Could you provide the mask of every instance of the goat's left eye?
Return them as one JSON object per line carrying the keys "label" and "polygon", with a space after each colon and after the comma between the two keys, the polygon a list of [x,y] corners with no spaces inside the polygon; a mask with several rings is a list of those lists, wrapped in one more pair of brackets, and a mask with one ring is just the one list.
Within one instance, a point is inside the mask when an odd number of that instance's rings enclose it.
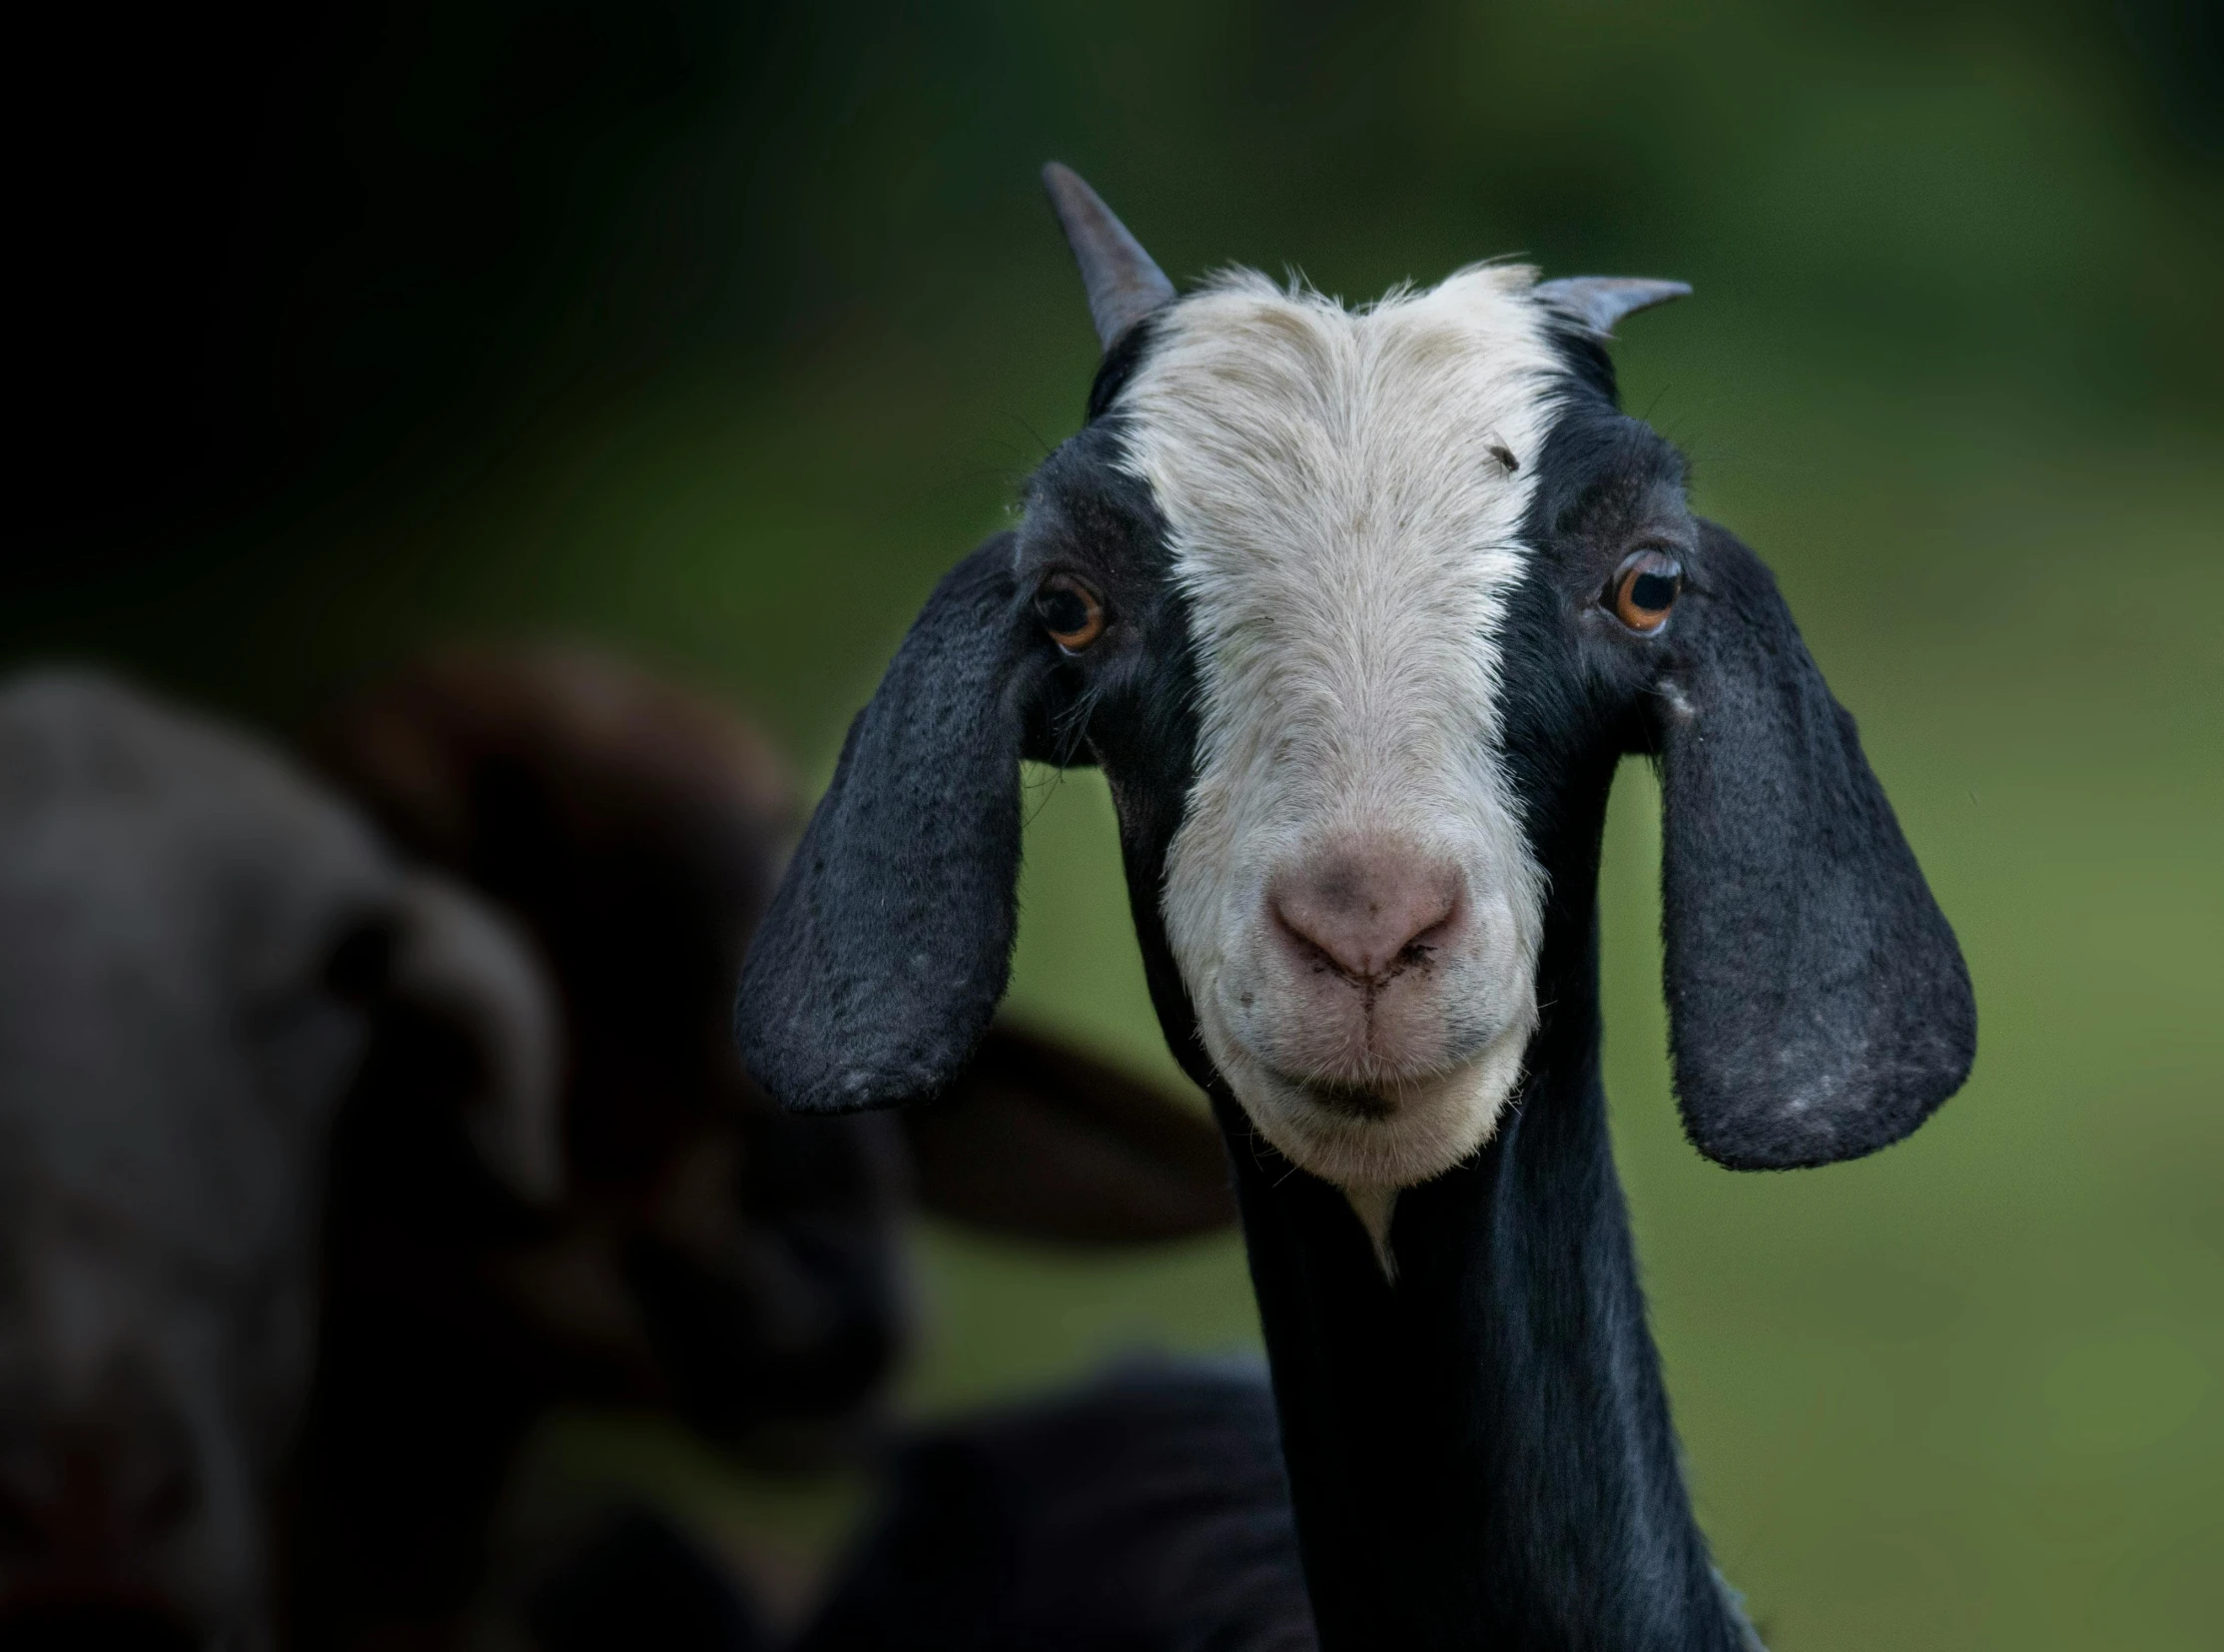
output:
{"label": "goat's left eye", "polygon": [[1036,611],[1052,640],[1069,653],[1078,653],[1093,644],[1106,628],[1106,615],[1101,597],[1080,579],[1061,574],[1046,580],[1036,596]]}
{"label": "goat's left eye", "polygon": [[1637,552],[1625,561],[1603,594],[1606,604],[1623,624],[1642,635],[1657,632],[1665,623],[1681,589],[1682,567],[1675,557],[1664,551],[1656,549]]}

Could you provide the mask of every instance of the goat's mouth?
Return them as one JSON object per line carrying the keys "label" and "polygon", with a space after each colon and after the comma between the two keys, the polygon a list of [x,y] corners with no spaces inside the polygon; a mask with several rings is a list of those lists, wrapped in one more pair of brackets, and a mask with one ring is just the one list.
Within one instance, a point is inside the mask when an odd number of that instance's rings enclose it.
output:
{"label": "goat's mouth", "polygon": [[1330,1082],[1300,1085],[1302,1092],[1313,1104],[1331,1112],[1344,1114],[1356,1120],[1384,1121],[1393,1117],[1399,1106],[1393,1096],[1385,1094],[1385,1087]]}
{"label": "goat's mouth", "polygon": [[1380,977],[1357,982],[1326,966],[1300,970],[1291,947],[1254,950],[1214,976],[1199,1009],[1279,1083],[1313,1097],[1325,1108],[1370,1117],[1391,1117],[1432,1088],[1483,1059],[1509,1030],[1526,1026],[1534,1001],[1527,970],[1495,968],[1496,961],[1443,957],[1389,967]]}
{"label": "goat's mouth", "polygon": [[1457,1091],[1478,1063],[1488,1062],[1510,1032],[1526,1038],[1527,1019],[1519,1014],[1500,1015],[1472,1006],[1460,1006],[1456,1011],[1411,1018],[1395,1041],[1378,1038],[1379,1028],[1367,1022],[1344,1027],[1331,1023],[1231,1026],[1229,1035],[1266,1082],[1313,1109],[1357,1123],[1384,1124],[1440,1104],[1447,1087]]}
{"label": "goat's mouth", "polygon": [[1429,1181],[1467,1159],[1491,1139],[1516,1087],[1533,1018],[1524,1016],[1459,1064],[1426,1074],[1300,1075],[1278,1070],[1208,1026],[1204,1031],[1207,1048],[1260,1136],[1295,1165],[1344,1189],[1396,1190]]}

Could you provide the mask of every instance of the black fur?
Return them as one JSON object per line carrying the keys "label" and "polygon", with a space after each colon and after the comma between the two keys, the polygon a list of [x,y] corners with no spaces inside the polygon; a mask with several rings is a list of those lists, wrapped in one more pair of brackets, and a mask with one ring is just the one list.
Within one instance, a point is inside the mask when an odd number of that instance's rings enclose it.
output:
{"label": "black fur", "polygon": [[1009,535],[983,545],[940,582],[899,650],[878,693],[852,725],[830,789],[815,813],[743,967],[736,1027],[743,1058],[758,1081],[793,1111],[842,1113],[934,1095],[955,1076],[981,1039],[1007,986],[1015,926],[1021,823],[1019,767],[1029,696],[1019,668],[1032,637],[1017,606]]}
{"label": "black fur", "polygon": [[1705,1154],[1735,1169],[1777,1169],[1850,1160],[1901,1140],[1961,1085],[1975,1056],[1975,1004],[1960,952],[1858,744],[1853,718],[1834,701],[1766,567],[1726,529],[1703,525],[1699,559],[1704,581],[1688,594],[1670,664],[1650,708],[1659,749],[1664,813],[1664,933],[1676,1084],[1687,1132]]}
{"label": "black fur", "polygon": [[[1341,1194],[1266,1149],[1203,1054],[1158,911],[1166,854],[1193,778],[1195,665],[1155,506],[1119,462],[1119,393],[1135,357],[1108,361],[1088,427],[1038,472],[1012,558],[1012,614],[1047,573],[1081,571],[1104,593],[1112,628],[1081,661],[999,629],[971,652],[941,641],[995,716],[957,717],[909,642],[860,729],[923,693],[941,739],[1002,739],[999,749],[854,741],[796,876],[802,890],[883,880],[934,855],[955,889],[988,891],[972,921],[911,895],[912,929],[819,924],[812,896],[785,897],[763,929],[739,1016],[758,1078],[794,1106],[858,1105],[904,1092],[850,1088],[859,1004],[926,1017],[885,1035],[928,1050],[985,1022],[977,930],[1008,940],[1017,842],[978,829],[978,812],[924,813],[912,801],[926,781],[892,760],[991,780],[1029,753],[1104,765],[1117,807],[1135,925],[1168,1045],[1212,1098],[1234,1167],[1319,1643],[1325,1648],[1721,1649],[1754,1644],[1692,1518],[1642,1300],[1599,1083],[1595,889],[1607,795],[1625,754],[1658,754],[1667,810],[1667,963],[1680,1095],[1692,1140],[1726,1165],[1812,1164],[1868,1152],[1904,1134],[1957,1086],[1968,1065],[1974,1018],[1958,955],[1868,769],[1758,561],[1729,535],[1691,516],[1675,450],[1614,407],[1612,368],[1593,340],[1566,335],[1564,411],[1542,454],[1526,537],[1532,557],[1505,631],[1503,752],[1550,895],[1537,995],[1544,1008],[1514,1113],[1473,1161],[1400,1197],[1393,1239],[1402,1274],[1388,1285]],[[1685,596],[1660,633],[1631,633],[1600,598],[1624,557],[1664,549],[1686,567]],[[885,993],[889,957],[945,959],[914,978],[941,993]],[[950,605],[940,593],[921,626],[946,635]],[[991,656],[1014,661],[1003,678],[977,675]]]}
{"label": "black fur", "polygon": [[1278,1452],[1273,1399],[1260,1376],[1233,1368],[1142,1366],[1103,1379],[1074,1394],[942,1424],[908,1446],[897,1463],[889,1506],[797,1652],[1314,1652],[1314,1636]]}
{"label": "black fur", "polygon": [[[1975,1005],[1960,953],[1859,747],[1853,720],[1833,699],[1765,565],[1727,530],[1688,513],[1681,456],[1598,393],[1604,359],[1588,339],[1573,345],[1570,406],[1546,443],[1526,535],[1536,557],[1506,640],[1509,732],[1505,744],[1533,842],[1550,842],[1620,749],[1656,757],[1663,787],[1665,976],[1681,1115],[1694,1146],[1732,1169],[1782,1169],[1854,1159],[1905,1137],[1962,1084],[1974,1056]],[[1684,594],[1661,636],[1632,643],[1595,600],[1627,549],[1640,543],[1670,549],[1685,565]]]}
{"label": "black fur", "polygon": [[1231,1141],[1252,1270],[1273,1367],[1308,1579],[1323,1646],[1734,1649],[1750,1644],[1690,1513],[1608,1138],[1599,1051],[1595,899],[1606,795],[1624,749],[1643,737],[1635,714],[1650,657],[1598,609],[1597,596],[1634,535],[1673,544],[1691,532],[1674,451],[1596,397],[1582,397],[1545,448],[1527,537],[1535,553],[1506,625],[1505,752],[1549,893],[1537,992],[1544,1012],[1516,1108],[1491,1144],[1469,1164],[1401,1196],[1393,1230],[1400,1279],[1388,1285],[1342,1196],[1254,1141],[1234,1100],[1215,1085],[1215,1105]]}
{"label": "black fur", "polygon": [[[1750,1644],[1692,1518],[1638,1281],[1597,1067],[1598,1030],[1591,926],[1558,935],[1541,986],[1555,995],[1531,1052],[1533,1072],[1514,1115],[1477,1159],[1401,1197],[1394,1229],[1401,1277],[1388,1285],[1339,1193],[1261,1148],[1234,1155],[1253,1276],[1268,1344],[1312,1603],[1324,1648],[1731,1651]],[[1239,1132],[1241,1116],[1221,1097],[1222,1124]]]}

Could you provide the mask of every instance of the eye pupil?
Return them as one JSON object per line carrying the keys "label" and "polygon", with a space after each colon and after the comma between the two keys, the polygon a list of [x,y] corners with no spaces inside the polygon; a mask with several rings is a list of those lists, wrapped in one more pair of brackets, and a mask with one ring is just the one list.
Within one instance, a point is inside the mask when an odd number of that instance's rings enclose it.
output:
{"label": "eye pupil", "polygon": [[1642,611],[1664,611],[1674,602],[1677,593],[1676,582],[1672,577],[1657,572],[1643,571],[1632,582],[1630,590],[1631,603]]}
{"label": "eye pupil", "polygon": [[1079,594],[1070,590],[1057,590],[1046,593],[1040,608],[1041,616],[1052,633],[1075,633],[1085,628],[1089,618],[1088,606]]}

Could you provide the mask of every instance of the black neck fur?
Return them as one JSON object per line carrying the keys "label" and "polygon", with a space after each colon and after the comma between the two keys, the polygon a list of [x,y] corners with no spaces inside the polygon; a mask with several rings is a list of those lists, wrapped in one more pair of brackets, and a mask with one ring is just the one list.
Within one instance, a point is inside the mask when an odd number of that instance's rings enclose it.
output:
{"label": "black neck fur", "polygon": [[[1611,1151],[1601,1073],[1595,891],[1610,760],[1563,793],[1548,851],[1553,896],[1538,984],[1543,1013],[1518,1101],[1489,1147],[1467,1165],[1401,1196],[1392,1232],[1399,1277],[1388,1282],[1341,1192],[1292,1166],[1258,1139],[1224,1084],[1200,1070],[1231,1150],[1251,1269],[1270,1359],[1305,1566],[1323,1652],[1496,1647],[1730,1652],[1752,1644],[1714,1571],[1688,1501]],[[1135,902],[1154,991],[1172,1048],[1197,1054],[1192,1022],[1149,898]]]}

